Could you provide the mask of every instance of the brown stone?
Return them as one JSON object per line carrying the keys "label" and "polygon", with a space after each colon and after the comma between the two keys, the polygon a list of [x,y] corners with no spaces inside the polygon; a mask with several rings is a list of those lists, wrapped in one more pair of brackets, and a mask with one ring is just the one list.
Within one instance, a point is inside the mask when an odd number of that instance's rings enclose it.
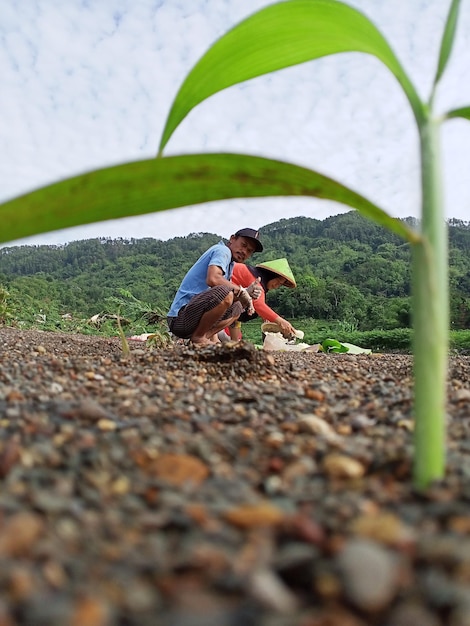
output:
{"label": "brown stone", "polygon": [[309,399],[315,400],[319,402],[323,402],[325,399],[325,394],[319,390],[307,387],[304,392],[306,397]]}
{"label": "brown stone", "polygon": [[21,512],[15,514],[6,520],[6,521],[0,529],[0,555],[16,557],[28,554],[31,550],[34,544],[43,532],[44,526],[42,518],[38,514],[27,512]]}
{"label": "brown stone", "polygon": [[108,626],[111,622],[108,608],[101,600],[89,597],[85,597],[77,602],[71,618],[70,626],[84,626],[85,624],[88,626]]}
{"label": "brown stone", "polygon": [[392,513],[386,512],[379,512],[381,513],[370,515],[362,515],[355,519],[351,526],[352,533],[392,546],[396,546],[414,541],[415,534],[412,528],[405,525],[397,516]]}
{"label": "brown stone", "polygon": [[323,466],[324,471],[331,477],[338,478],[359,478],[363,476],[365,472],[364,466],[358,461],[346,455],[331,453],[324,459]]}
{"label": "brown stone", "polygon": [[261,502],[257,504],[250,504],[242,505],[227,511],[223,514],[225,520],[237,527],[244,528],[248,528],[264,526],[275,526],[281,523],[284,518],[284,514],[281,510],[267,502]]}
{"label": "brown stone", "polygon": [[0,453],[0,478],[5,478],[13,467],[20,459],[20,448],[17,442],[13,441],[7,441],[4,446]]}
{"label": "brown stone", "polygon": [[25,399],[23,394],[19,391],[15,389],[11,389],[13,390],[9,391],[5,398],[7,402],[11,403],[14,402],[21,402]]}
{"label": "brown stone", "polygon": [[165,481],[176,486],[180,486],[187,483],[198,485],[205,481],[209,473],[209,468],[200,460],[196,457],[190,455],[178,454],[164,454],[159,456],[151,463],[147,467],[148,472]]}

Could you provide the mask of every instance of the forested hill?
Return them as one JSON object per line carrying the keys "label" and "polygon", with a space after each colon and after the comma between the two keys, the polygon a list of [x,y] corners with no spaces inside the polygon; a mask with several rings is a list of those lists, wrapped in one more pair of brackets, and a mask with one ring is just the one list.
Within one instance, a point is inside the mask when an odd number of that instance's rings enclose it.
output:
{"label": "forested hill", "polygon": [[[410,248],[401,239],[363,217],[355,211],[321,220],[303,217],[284,219],[261,228],[260,234],[265,250],[249,260],[253,264],[282,257],[287,257],[297,279],[298,288],[294,290],[283,288],[269,294],[269,301],[280,313],[290,318],[307,317],[348,321],[360,328],[391,328],[410,325]],[[109,298],[117,295],[120,289],[127,289],[138,299],[162,310],[167,309],[184,274],[203,251],[222,238],[216,234],[197,233],[164,241],[151,238],[137,239],[93,239],[61,245],[6,247],[0,249],[0,284],[15,297],[29,298],[31,302],[41,302],[43,307],[54,307],[57,312],[72,312],[89,316],[109,308]],[[470,324],[470,223],[451,219],[449,226],[451,308],[452,323],[455,328],[468,328]]]}

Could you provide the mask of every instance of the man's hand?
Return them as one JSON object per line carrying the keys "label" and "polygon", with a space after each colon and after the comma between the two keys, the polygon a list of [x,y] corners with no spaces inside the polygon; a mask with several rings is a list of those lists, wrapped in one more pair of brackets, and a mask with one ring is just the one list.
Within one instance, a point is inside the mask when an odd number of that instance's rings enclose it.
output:
{"label": "man's hand", "polygon": [[241,286],[238,293],[236,296],[236,300],[240,302],[245,310],[247,310],[249,314],[253,314],[249,311],[254,311],[253,305],[252,303],[252,299],[247,290]]}
{"label": "man's hand", "polygon": [[253,283],[249,285],[246,289],[248,293],[251,297],[254,300],[258,299],[261,294],[263,290],[258,277]]}

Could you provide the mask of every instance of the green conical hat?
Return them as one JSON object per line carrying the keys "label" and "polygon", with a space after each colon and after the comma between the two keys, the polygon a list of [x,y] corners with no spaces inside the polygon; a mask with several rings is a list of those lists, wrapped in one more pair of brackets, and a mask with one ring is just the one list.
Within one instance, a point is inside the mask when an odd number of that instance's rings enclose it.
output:
{"label": "green conical hat", "polygon": [[260,263],[255,266],[259,268],[263,268],[281,276],[289,281],[288,287],[295,288],[297,285],[293,274],[288,262],[286,258],[282,258],[271,261]]}

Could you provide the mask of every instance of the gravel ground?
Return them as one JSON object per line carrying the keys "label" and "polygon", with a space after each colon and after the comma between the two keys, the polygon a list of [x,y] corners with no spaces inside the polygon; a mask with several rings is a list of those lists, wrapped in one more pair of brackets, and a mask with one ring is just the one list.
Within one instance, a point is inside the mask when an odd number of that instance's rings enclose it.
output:
{"label": "gravel ground", "polygon": [[448,454],[446,479],[420,495],[412,487],[411,357],[402,355],[331,355],[308,353],[265,353],[248,344],[198,349],[180,345],[163,351],[133,342],[131,355],[124,359],[118,339],[0,328],[0,626],[325,626],[470,626],[470,357],[451,356],[449,367]]}

